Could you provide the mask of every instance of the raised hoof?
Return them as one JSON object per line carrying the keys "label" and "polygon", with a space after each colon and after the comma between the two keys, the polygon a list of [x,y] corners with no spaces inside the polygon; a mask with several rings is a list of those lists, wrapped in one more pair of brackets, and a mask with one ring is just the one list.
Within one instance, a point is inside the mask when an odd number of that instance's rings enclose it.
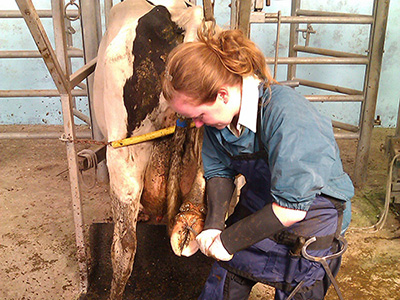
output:
{"label": "raised hoof", "polygon": [[204,226],[204,219],[196,213],[190,212],[182,212],[177,215],[174,226],[173,226],[170,240],[171,246],[175,254],[179,256],[190,256],[197,252],[198,248],[196,238],[197,234],[201,232]]}

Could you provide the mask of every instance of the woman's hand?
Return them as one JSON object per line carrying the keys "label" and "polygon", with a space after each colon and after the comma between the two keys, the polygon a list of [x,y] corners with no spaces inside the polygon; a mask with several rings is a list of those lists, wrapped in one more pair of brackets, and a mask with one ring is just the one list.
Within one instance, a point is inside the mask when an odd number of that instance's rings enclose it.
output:
{"label": "woman's hand", "polygon": [[211,245],[214,241],[217,236],[221,233],[221,230],[215,229],[208,229],[203,231],[196,237],[196,239],[198,244],[201,251],[201,252],[207,256],[209,256],[209,249]]}
{"label": "woman's hand", "polygon": [[233,257],[234,256],[228,253],[228,252],[223,245],[220,236],[220,234],[218,234],[214,241],[209,248],[209,255],[207,256],[210,256],[216,259],[216,260],[227,261],[231,260]]}
{"label": "woman's hand", "polygon": [[207,256],[212,257],[218,260],[228,261],[228,260],[232,259],[233,255],[229,254],[223,245],[221,241],[220,235],[222,231],[217,229],[209,229],[202,232],[198,235],[196,239],[203,254]]}

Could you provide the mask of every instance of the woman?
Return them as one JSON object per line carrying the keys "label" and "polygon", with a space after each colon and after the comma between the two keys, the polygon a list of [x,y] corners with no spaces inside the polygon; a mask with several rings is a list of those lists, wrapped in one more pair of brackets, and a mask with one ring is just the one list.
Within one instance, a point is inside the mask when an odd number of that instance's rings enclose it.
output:
{"label": "woman", "polygon": [[[275,299],[286,299],[289,295],[295,299],[323,299],[330,284],[325,272],[320,264],[305,259],[300,254],[304,241],[316,235],[317,239],[307,250],[312,256],[325,256],[337,250],[336,238],[345,231],[350,221],[350,201],[354,191],[350,178],[344,173],[330,120],[320,115],[308,101],[290,88],[277,84],[271,77],[265,63],[265,58],[256,45],[237,30],[228,30],[215,35],[199,32],[199,41],[180,45],[169,54],[163,83],[163,95],[176,112],[193,120],[197,127],[205,126],[202,155],[207,186],[208,210],[204,229],[196,238],[201,252],[217,259],[199,299],[247,299],[253,285],[257,282],[268,283],[276,288]],[[245,175],[246,183],[241,190],[240,199],[233,213],[225,223],[225,218],[234,187],[234,179],[239,174]],[[336,276],[341,262],[340,258],[329,261],[332,272]],[[343,210],[346,206],[342,225]]]}

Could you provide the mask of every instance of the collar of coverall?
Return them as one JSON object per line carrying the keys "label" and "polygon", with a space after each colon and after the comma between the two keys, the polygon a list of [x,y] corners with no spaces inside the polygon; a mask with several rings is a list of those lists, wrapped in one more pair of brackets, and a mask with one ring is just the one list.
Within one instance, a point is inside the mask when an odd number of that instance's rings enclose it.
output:
{"label": "collar of coverall", "polygon": [[243,78],[242,91],[242,97],[241,104],[237,126],[237,130],[241,133],[244,126],[248,128],[256,134],[257,121],[258,103],[259,95],[259,91],[258,86],[259,88],[260,80],[255,76],[247,76]]}

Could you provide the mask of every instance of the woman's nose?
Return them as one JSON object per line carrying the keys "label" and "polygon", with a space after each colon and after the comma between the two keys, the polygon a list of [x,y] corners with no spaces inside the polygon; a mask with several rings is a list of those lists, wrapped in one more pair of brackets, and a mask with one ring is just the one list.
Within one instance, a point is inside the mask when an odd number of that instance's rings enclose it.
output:
{"label": "woman's nose", "polygon": [[199,128],[203,126],[204,125],[204,121],[203,123],[201,120],[195,119],[193,120],[196,127],[197,128]]}

